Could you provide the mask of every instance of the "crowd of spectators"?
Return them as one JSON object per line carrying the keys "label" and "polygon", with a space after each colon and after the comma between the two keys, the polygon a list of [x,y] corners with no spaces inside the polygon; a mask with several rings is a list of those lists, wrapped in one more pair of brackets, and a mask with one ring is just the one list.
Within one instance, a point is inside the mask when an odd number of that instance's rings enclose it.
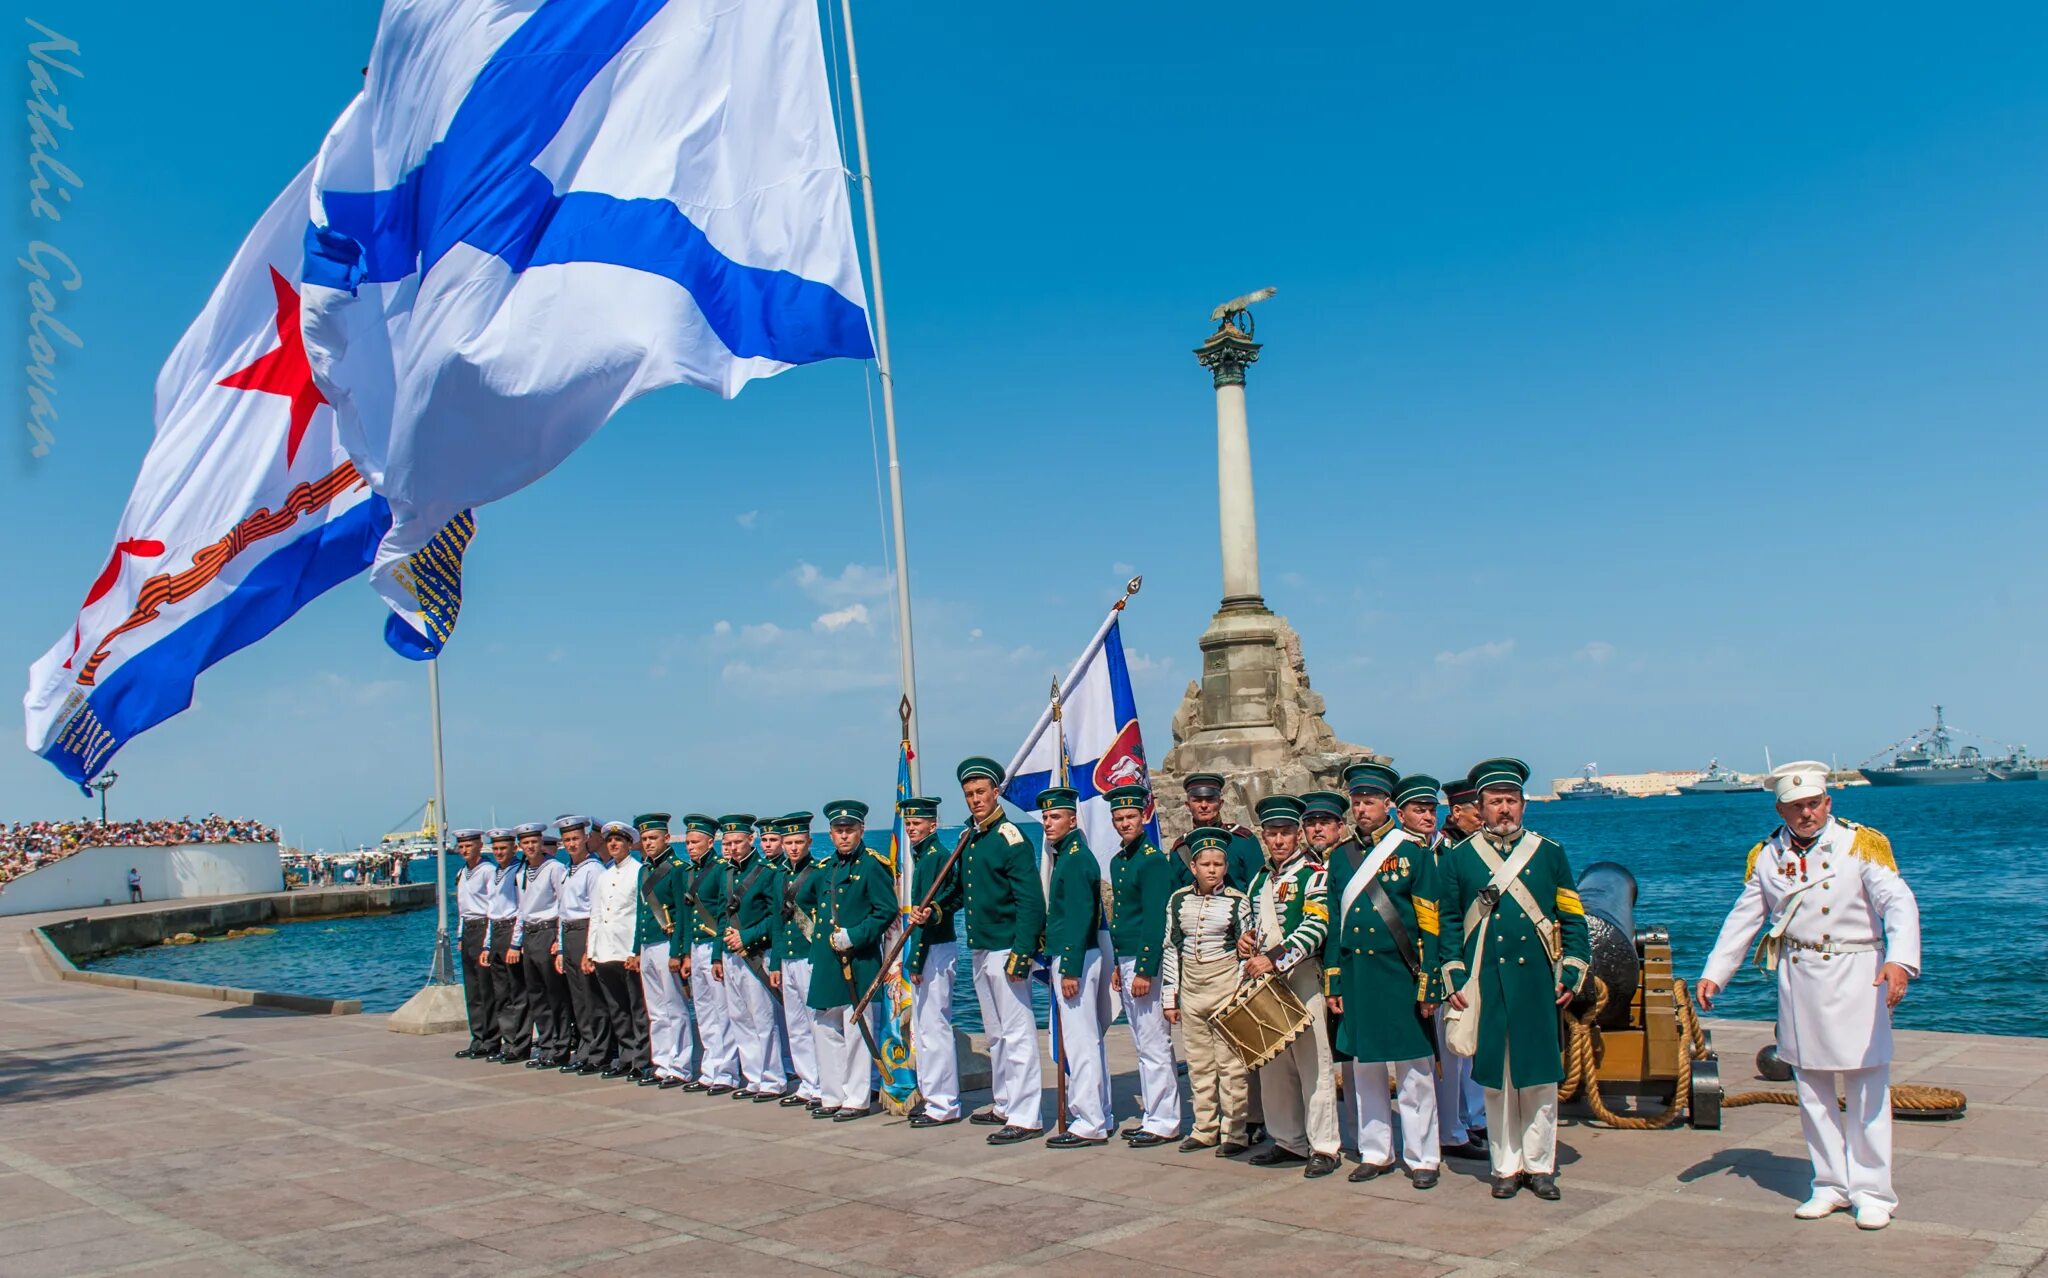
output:
{"label": "crowd of spectators", "polygon": [[0,823],[0,884],[41,865],[89,847],[162,847],[191,844],[275,841],[276,829],[252,820],[210,814],[203,818],[183,817],[175,819],[123,821],[102,824],[96,820],[18,822],[11,825]]}

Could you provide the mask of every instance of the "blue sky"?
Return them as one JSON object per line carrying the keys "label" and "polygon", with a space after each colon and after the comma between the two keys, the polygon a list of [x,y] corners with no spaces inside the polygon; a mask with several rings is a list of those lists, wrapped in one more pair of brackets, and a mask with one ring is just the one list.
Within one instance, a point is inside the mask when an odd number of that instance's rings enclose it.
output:
{"label": "blue sky", "polygon": [[[1851,764],[1926,720],[1937,699],[1963,727],[2048,747],[2037,637],[2047,620],[2044,432],[2048,85],[2034,64],[2048,14],[2017,4],[1946,16],[1852,5],[1334,7],[1316,14],[1050,3],[1032,8],[868,4],[859,16],[899,383],[929,790],[965,752],[1010,753],[1044,694],[1134,568],[1147,581],[1125,624],[1149,746],[1157,759],[1219,588],[1211,389],[1190,354],[1216,301],[1271,283],[1249,392],[1266,596],[1297,625],[1338,733],[1420,769],[1453,772],[1492,752],[1523,753],[1546,778],[1595,760],[1610,771],[1833,754]],[[728,402],[678,388],[640,400],[546,481],[480,513],[460,630],[445,664],[450,794],[459,821],[530,819],[568,809],[810,809],[843,792],[885,801],[893,776],[895,665],[863,367],[801,368]],[[95,571],[145,446],[153,376],[252,220],[315,147],[366,60],[375,6],[232,3],[42,14],[84,47],[65,155],[86,181],[55,235],[86,276],[62,314],[87,343],[60,363],[56,452],[31,462],[21,435],[0,462],[11,553],[0,662],[20,672],[57,637]],[[364,585],[337,590],[201,681],[198,706],[123,750],[116,814],[251,813],[313,846],[373,838],[430,791],[423,671],[382,648],[382,606]],[[0,818],[75,815],[87,806],[45,763],[0,751]]]}

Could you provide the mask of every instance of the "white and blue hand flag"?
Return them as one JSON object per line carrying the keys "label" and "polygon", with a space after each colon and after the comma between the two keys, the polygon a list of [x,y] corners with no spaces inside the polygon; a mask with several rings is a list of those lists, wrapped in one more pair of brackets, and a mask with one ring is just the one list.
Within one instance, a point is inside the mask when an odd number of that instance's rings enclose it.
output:
{"label": "white and blue hand flag", "polygon": [[802,363],[873,354],[815,0],[387,0],[360,101],[336,126],[322,151],[306,229],[304,327],[314,378],[337,412],[342,443],[393,514],[374,572],[378,590],[402,617],[423,607],[402,569],[460,511],[507,496],[551,471],[629,400],[651,389],[681,382],[733,396],[750,380]]}
{"label": "white and blue hand flag", "polygon": [[[1068,784],[1078,792],[1078,820],[1092,852],[1106,871],[1107,859],[1121,847],[1105,796],[1108,790],[1124,784],[1149,785],[1149,773],[1120,633],[1119,617],[1124,604],[1120,601],[1061,684],[1063,731],[1053,731],[1049,707],[1010,762],[1003,798],[1035,817],[1037,795],[1057,783],[1062,743],[1071,762]],[[1155,844],[1158,840],[1156,817],[1148,806],[1147,824]]]}

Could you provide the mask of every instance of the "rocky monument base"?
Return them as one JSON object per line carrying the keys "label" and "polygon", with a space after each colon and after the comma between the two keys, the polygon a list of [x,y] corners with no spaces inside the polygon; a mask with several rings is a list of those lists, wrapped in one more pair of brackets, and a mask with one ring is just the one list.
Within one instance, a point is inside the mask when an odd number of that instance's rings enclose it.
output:
{"label": "rocky monument base", "polygon": [[1202,638],[1203,678],[1191,681],[1172,722],[1173,746],[1150,775],[1164,838],[1170,843],[1186,833],[1191,823],[1185,807],[1184,778],[1196,772],[1216,772],[1226,777],[1224,819],[1253,826],[1253,804],[1270,794],[1341,788],[1342,769],[1361,760],[1390,761],[1389,757],[1340,739],[1325,719],[1326,702],[1310,685],[1300,636],[1284,619],[1257,605],[1224,607]]}

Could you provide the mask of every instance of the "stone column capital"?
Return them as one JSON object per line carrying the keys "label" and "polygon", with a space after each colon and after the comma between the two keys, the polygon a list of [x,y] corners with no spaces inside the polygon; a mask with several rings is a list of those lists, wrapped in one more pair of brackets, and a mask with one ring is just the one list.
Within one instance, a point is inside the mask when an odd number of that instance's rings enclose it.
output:
{"label": "stone column capital", "polygon": [[1245,384],[1245,368],[1257,360],[1263,345],[1253,341],[1233,324],[1226,324],[1194,351],[1200,365],[1211,370],[1216,388]]}

